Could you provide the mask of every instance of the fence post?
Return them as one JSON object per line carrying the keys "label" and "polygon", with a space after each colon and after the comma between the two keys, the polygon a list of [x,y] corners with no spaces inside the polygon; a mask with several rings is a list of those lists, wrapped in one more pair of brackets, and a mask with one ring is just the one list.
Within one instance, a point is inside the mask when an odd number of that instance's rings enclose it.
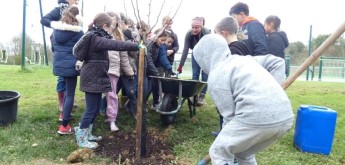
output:
{"label": "fence post", "polygon": [[321,55],[319,65],[319,81],[321,81],[322,73],[323,57]]}
{"label": "fence post", "polygon": [[290,69],[290,56],[286,56],[285,59],[285,65],[286,69],[285,67],[286,71],[285,70],[286,77],[289,77]]}

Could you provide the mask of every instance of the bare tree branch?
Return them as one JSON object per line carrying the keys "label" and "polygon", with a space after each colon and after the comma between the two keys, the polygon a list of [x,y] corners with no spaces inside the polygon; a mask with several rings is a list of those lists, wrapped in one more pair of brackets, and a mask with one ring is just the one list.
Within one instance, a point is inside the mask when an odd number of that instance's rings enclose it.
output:
{"label": "bare tree branch", "polygon": [[[157,35],[153,37],[151,41],[149,41],[149,44],[148,42],[147,47],[151,46],[152,43],[157,39],[159,35]],[[182,2],[182,0],[180,0],[180,3],[178,7],[173,16],[169,21],[172,20],[173,20],[173,19],[176,15],[181,6]],[[166,22],[163,24],[163,26],[157,34],[161,34],[165,29],[167,25]]]}
{"label": "bare tree branch", "polygon": [[134,15],[138,24],[139,24],[139,22],[138,18],[136,14],[136,11],[134,5],[133,0],[131,0],[131,4],[134,12]]}
{"label": "bare tree branch", "polygon": [[128,18],[126,6],[125,0],[123,0],[123,3],[125,12],[126,18]]}
{"label": "bare tree branch", "polygon": [[138,14],[139,22],[143,21],[141,20],[139,11],[138,0],[136,0],[137,14]]}
{"label": "bare tree branch", "polygon": [[176,15],[181,6],[182,2],[182,0],[180,0],[180,3],[176,11],[171,19],[172,21],[173,19]]}
{"label": "bare tree branch", "polygon": [[151,10],[151,6],[152,0],[150,0],[149,5],[148,3],[149,8],[149,12],[147,16],[148,16],[148,26],[150,23],[150,18]]}
{"label": "bare tree branch", "polygon": [[150,33],[152,30],[157,24],[160,16],[165,3],[165,0],[164,0],[162,4],[158,15],[155,23],[151,28],[149,31]]}

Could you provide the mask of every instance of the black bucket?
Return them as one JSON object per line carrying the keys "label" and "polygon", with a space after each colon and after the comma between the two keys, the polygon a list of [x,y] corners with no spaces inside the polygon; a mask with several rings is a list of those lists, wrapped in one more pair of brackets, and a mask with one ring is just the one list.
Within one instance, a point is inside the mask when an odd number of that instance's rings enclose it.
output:
{"label": "black bucket", "polygon": [[5,126],[10,123],[12,123],[15,121],[16,121],[17,112],[18,100],[21,94],[15,91],[0,91],[0,126]]}

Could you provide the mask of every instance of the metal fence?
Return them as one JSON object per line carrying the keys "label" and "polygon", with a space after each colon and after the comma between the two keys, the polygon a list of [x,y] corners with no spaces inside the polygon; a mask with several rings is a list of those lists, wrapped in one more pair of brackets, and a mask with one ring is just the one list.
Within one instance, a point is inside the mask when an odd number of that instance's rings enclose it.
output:
{"label": "metal fence", "polygon": [[[327,57],[320,57],[319,65],[315,65],[311,66],[303,72],[301,76],[299,78],[307,80],[318,81],[334,81],[345,82],[345,58]],[[288,65],[290,73],[290,75],[296,71],[297,70],[299,66],[296,66]],[[286,60],[287,64],[289,64],[289,56]],[[307,74],[307,70],[309,71],[309,74]]]}
{"label": "metal fence", "polygon": [[[307,76],[307,71],[305,71],[300,75],[299,79],[302,79],[314,81],[332,81],[345,82],[345,58],[325,57],[320,57],[320,60],[319,65],[310,66],[309,69],[309,73]],[[189,53],[186,61],[184,65],[182,74],[180,74],[181,77],[188,78],[192,78],[191,54]],[[292,65],[291,66],[290,60],[290,56],[286,56],[286,66],[288,67],[288,71],[287,76],[288,76],[294,73],[300,66]],[[173,70],[176,71],[179,65],[180,61],[181,53],[177,53],[175,56],[175,60],[173,66]]]}

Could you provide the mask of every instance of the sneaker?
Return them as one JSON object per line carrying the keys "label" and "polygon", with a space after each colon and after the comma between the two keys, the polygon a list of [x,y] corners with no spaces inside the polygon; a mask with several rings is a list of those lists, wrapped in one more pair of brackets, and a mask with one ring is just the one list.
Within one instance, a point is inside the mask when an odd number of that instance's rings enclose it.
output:
{"label": "sneaker", "polygon": [[63,119],[63,114],[61,112],[59,116],[59,121],[62,121]]}
{"label": "sneaker", "polygon": [[110,128],[111,132],[114,132],[119,130],[119,129],[115,123],[114,121],[112,122],[110,122]]}
{"label": "sneaker", "polygon": [[62,125],[60,125],[58,130],[57,133],[61,135],[72,134],[73,132],[72,131],[72,127],[71,129],[70,125],[68,125],[65,127]]}

